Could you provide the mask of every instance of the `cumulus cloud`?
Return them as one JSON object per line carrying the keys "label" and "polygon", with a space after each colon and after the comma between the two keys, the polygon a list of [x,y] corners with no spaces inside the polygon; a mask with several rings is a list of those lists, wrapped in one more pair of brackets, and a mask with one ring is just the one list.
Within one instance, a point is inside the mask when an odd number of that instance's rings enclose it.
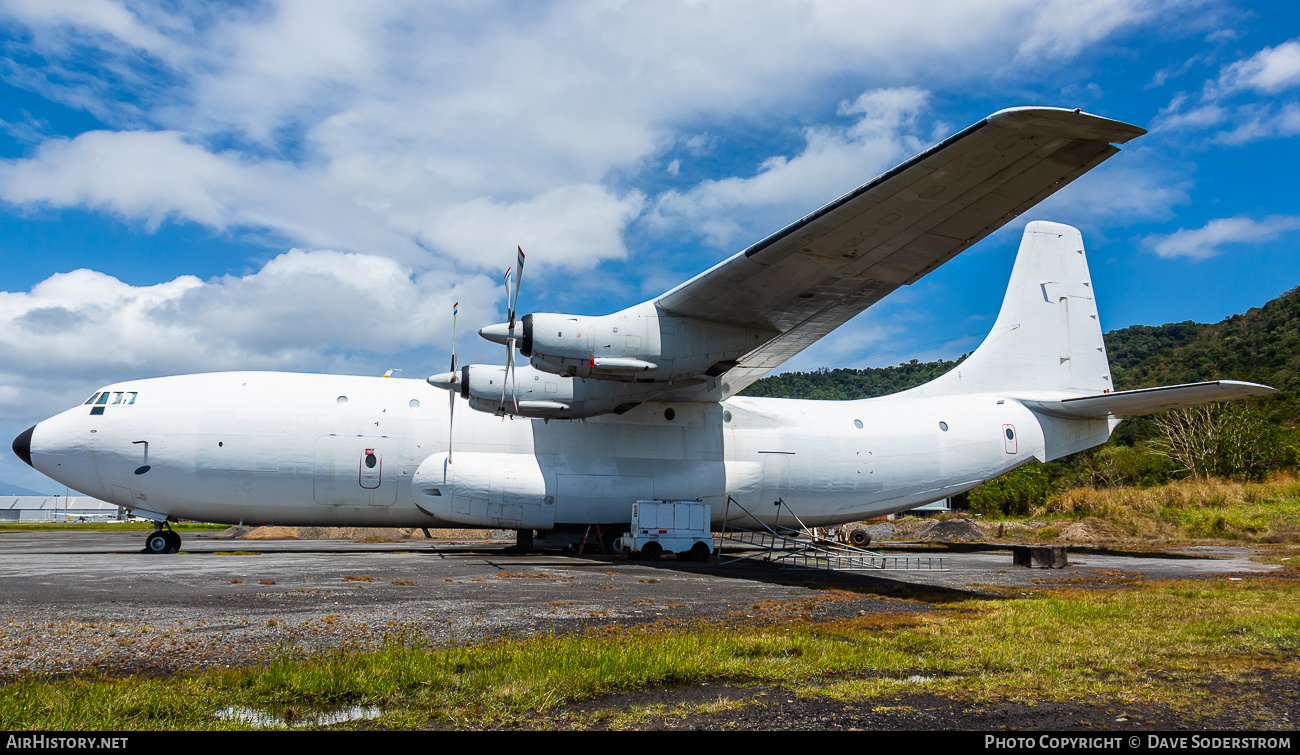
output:
{"label": "cumulus cloud", "polygon": [[1300,85],[1300,40],[1291,40],[1276,47],[1265,48],[1249,58],[1227,66],[1219,77],[1218,88],[1228,92],[1250,89],[1260,93],[1271,94]]}
{"label": "cumulus cloud", "polygon": [[[294,250],[276,257],[254,273],[204,281],[189,275],[151,286],[132,286],[105,274],[83,269],[51,276],[25,292],[0,292],[0,382],[9,386],[79,386],[83,390],[117,379],[177,373],[239,369],[306,369],[341,372],[374,370],[377,355],[415,352],[413,370],[440,367],[448,350],[452,301],[461,301],[462,315],[471,321],[492,322],[499,288],[489,276],[449,276],[431,271],[418,274],[388,258],[350,253]],[[14,392],[0,396],[0,416],[31,415],[32,396]]]}
{"label": "cumulus cloud", "polygon": [[1300,102],[1280,99],[1300,85],[1300,38],[1272,47],[1267,47],[1249,57],[1223,66],[1216,78],[1206,81],[1199,95],[1194,98],[1183,92],[1176,94],[1166,108],[1162,109],[1153,126],[1152,131],[1214,132],[1210,137],[1213,142],[1235,145],[1265,139],[1291,136],[1300,133]]}
{"label": "cumulus cloud", "polygon": [[644,202],[644,196],[635,190],[620,198],[596,184],[557,188],[526,201],[504,204],[486,198],[448,207],[436,213],[423,236],[429,244],[459,259],[492,259],[497,267],[508,261],[500,252],[505,249],[508,256],[516,245],[541,253],[537,257],[553,265],[586,266],[599,259],[625,257],[626,250],[621,233],[626,224],[640,213]]}
{"label": "cumulus cloud", "polygon": [[1147,22],[1177,6],[1174,2],[1134,2],[1130,0],[1098,0],[1083,3],[1072,0],[1052,0],[1042,5],[1020,47],[1020,53],[1023,58],[1070,58],[1079,54],[1081,50],[1122,30]]}
{"label": "cumulus cloud", "polygon": [[[877,79],[969,80],[1031,56],[1036,64],[1069,59],[1090,44],[1168,11],[1167,2],[1078,4],[1004,0],[982,3],[940,2],[921,14],[913,8],[773,2],[570,4],[444,6],[393,0],[366,4],[285,0],[244,8],[15,0],[0,8],[0,19],[21,32],[11,44],[10,81],[95,114],[118,131],[50,139],[25,159],[0,164],[4,200],[20,206],[88,207],[154,226],[173,220],[198,222],[222,232],[257,232],[283,243],[387,255],[413,265],[426,253],[451,257],[466,266],[500,265],[472,236],[503,236],[502,257],[522,238],[545,232],[559,265],[586,266],[627,253],[617,239],[647,201],[615,180],[658,164],[654,158],[683,140],[683,127],[716,118],[791,117],[789,108],[809,105],[828,79],[848,72],[877,71]],[[830,124],[806,128],[807,149],[796,158],[775,157],[754,176],[722,179],[663,198],[661,215],[698,223],[694,214],[668,211],[679,196],[717,197],[716,210],[824,199],[823,188],[853,186],[896,151],[883,129],[904,132],[863,110],[848,110],[862,117],[853,131]],[[900,103],[858,102],[875,113],[906,112]],[[722,217],[709,232],[717,237],[745,219]],[[896,97],[916,96],[905,89],[880,88]],[[463,220],[479,218],[477,234]]]}
{"label": "cumulus cloud", "polygon": [[777,154],[762,161],[754,175],[705,181],[687,191],[667,191],[656,200],[652,222],[659,226],[698,226],[717,245],[731,244],[743,233],[777,231],[777,227],[759,228],[759,224],[779,216],[785,223],[853,189],[925,147],[927,142],[916,135],[919,118],[926,108],[929,93],[915,88],[893,88],[867,91],[853,101],[840,103],[839,114],[856,117],[849,126],[812,128],[805,129],[803,150],[792,157]]}
{"label": "cumulus cloud", "polygon": [[1300,228],[1300,216],[1272,216],[1259,221],[1246,217],[1239,217],[1215,219],[1198,229],[1180,229],[1172,234],[1147,236],[1143,242],[1145,247],[1164,258],[1186,257],[1199,260],[1217,256],[1223,252],[1222,246],[1237,244],[1257,244],[1274,240],[1284,233]]}

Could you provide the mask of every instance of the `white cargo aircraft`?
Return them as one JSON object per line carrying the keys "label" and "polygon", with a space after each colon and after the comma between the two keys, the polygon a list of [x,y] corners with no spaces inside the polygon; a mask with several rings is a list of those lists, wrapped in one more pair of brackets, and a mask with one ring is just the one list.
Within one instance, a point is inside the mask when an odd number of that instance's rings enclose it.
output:
{"label": "white cargo aircraft", "polygon": [[[737,397],[746,386],[894,290],[915,281],[1109,157],[1143,129],[1073,110],[1018,108],[998,112],[653,300],[604,316],[534,314],[497,325],[480,333],[508,346],[507,366],[472,365],[420,380],[256,372],[232,372],[125,381],[97,390],[85,404],[39,423],[18,436],[12,447],[23,460],[55,480],[156,521],[145,550],[175,553],[181,541],[166,523],[178,519],[250,524],[509,528],[521,533],[573,531],[592,523],[625,527],[637,499],[694,499],[712,503],[714,524],[757,525],[795,514],[807,526],[831,525],[901,511],[965,491],[1034,459],[1050,460],[1103,443],[1121,419],[1172,408],[1274,392],[1266,386],[1228,381],[1114,392],[1080,232],[1052,222],[1028,224],[1000,314],[982,346],[954,370],[925,385],[892,396],[858,401],[813,401]],[[531,363],[512,370],[515,346]],[[458,401],[480,411],[453,412]]]}

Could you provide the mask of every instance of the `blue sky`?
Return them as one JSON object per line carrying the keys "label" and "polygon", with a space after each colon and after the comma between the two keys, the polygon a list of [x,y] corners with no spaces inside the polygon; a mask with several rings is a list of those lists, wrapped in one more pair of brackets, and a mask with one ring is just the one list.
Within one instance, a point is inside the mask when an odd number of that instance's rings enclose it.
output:
{"label": "blue sky", "polygon": [[[1115,158],[917,284],[898,292],[788,363],[790,369],[875,366],[958,355],[975,347],[993,321],[1025,221],[1044,218],[1079,226],[1088,248],[1104,328],[1224,318],[1300,285],[1300,215],[1293,178],[1300,163],[1300,13],[1294,3],[989,0],[898,4],[773,2],[258,2],[222,4],[44,0],[0,0],[0,429],[7,438],[115,380],[198,371],[266,369],[422,376],[445,369],[452,301],[459,301],[462,360],[501,362],[501,349],[466,333],[503,317],[502,273],[520,243],[529,255],[520,309],[604,314],[652,297],[989,113],[1019,104],[1077,107],[1149,129]],[[5,453],[0,481],[50,491],[51,484]]]}

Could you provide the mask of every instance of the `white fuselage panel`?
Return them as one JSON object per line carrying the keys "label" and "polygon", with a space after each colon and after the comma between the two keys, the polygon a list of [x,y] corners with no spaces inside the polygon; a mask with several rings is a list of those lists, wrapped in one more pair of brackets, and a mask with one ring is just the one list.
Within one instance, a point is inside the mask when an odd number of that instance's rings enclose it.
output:
{"label": "white fuselage panel", "polygon": [[1043,453],[1043,434],[1033,413],[1015,401],[990,394],[916,399],[896,397],[836,402],[735,397],[719,404],[648,402],[621,416],[607,415],[581,421],[506,419],[467,409],[460,397],[448,453],[448,394],[418,380],[257,372],[233,372],[128,381],[105,389],[136,392],[138,399],[130,406],[78,407],[38,424],[31,440],[34,467],[79,491],[128,507],[185,519],[244,524],[505,527],[546,529],[562,524],[626,523],[637,499],[700,499],[711,504],[715,524],[756,518],[770,522],[793,512],[808,526],[847,522],[898,511],[950,496],[1005,472]]}

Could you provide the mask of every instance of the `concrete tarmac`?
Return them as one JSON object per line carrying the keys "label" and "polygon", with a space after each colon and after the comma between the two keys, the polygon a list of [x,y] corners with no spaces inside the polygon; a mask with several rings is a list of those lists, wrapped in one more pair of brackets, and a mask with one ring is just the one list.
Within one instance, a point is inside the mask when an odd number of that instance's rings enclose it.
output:
{"label": "concrete tarmac", "polygon": [[[949,571],[827,572],[787,571],[750,561],[730,565],[551,553],[515,554],[511,544],[465,541],[374,543],[339,541],[246,541],[217,539],[210,532],[185,532],[181,554],[142,555],[145,532],[0,532],[0,676],[97,670],[113,673],[169,673],[190,668],[258,662],[273,654],[369,647],[404,635],[442,644],[575,631],[600,625],[703,620],[757,621],[793,614],[811,618],[881,611],[927,611],[933,596],[982,598],[1016,586],[1025,593],[1054,582],[1107,584],[1122,579],[1161,578],[1249,579],[1277,568],[1252,562],[1249,548],[1206,547],[1156,555],[1071,549],[1069,568],[1053,570],[1012,567],[1010,550],[955,546],[941,553],[918,546],[910,556],[946,556]],[[890,556],[909,555],[908,544],[882,543]]]}

